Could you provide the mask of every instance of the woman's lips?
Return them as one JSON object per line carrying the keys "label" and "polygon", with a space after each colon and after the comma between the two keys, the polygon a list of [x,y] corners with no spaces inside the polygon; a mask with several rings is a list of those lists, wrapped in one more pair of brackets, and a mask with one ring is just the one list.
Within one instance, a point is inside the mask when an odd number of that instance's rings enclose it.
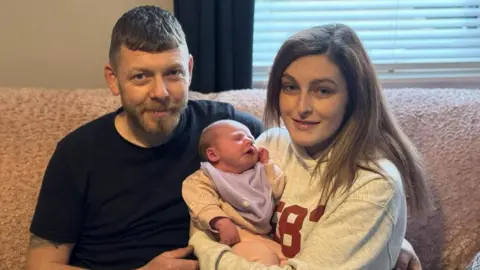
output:
{"label": "woman's lips", "polygon": [[293,122],[295,126],[298,130],[309,130],[313,128],[321,122],[317,121],[311,121],[301,120],[293,119],[292,117]]}

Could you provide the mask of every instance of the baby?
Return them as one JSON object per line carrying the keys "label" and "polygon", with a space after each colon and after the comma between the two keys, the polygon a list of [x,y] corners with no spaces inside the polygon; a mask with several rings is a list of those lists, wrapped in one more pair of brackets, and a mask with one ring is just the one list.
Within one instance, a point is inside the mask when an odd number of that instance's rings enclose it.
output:
{"label": "baby", "polygon": [[268,149],[255,147],[253,137],[249,129],[241,123],[231,120],[222,120],[213,123],[202,131],[199,144],[199,150],[202,160],[200,169],[185,180],[182,187],[182,195],[189,208],[192,221],[191,236],[197,229],[213,233],[218,236],[220,243],[232,246],[232,251],[250,261],[254,261],[267,265],[283,265],[286,259],[282,253],[280,245],[272,240],[268,236],[272,229],[270,223],[274,210],[276,201],[280,198],[285,186],[285,180],[282,171],[270,161]]}

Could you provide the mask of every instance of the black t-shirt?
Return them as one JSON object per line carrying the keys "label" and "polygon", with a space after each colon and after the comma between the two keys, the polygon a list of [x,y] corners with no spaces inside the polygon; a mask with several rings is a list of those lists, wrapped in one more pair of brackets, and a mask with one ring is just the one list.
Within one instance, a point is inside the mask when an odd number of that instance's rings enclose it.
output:
{"label": "black t-shirt", "polygon": [[253,116],[237,111],[229,104],[210,101],[189,101],[171,140],[167,143],[158,147],[144,148],[132,144],[119,135],[114,126],[114,118],[121,110],[108,114],[84,125],[71,133],[59,142],[46,170],[30,230],[35,235],[54,242],[67,243],[76,243],[71,255],[70,264],[91,269],[130,269],[140,267],[162,252],[186,246],[188,242],[189,222],[189,213],[181,195],[181,186],[184,179],[199,168],[198,140],[203,129],[212,122],[222,119],[234,119],[247,125],[256,138],[262,131],[262,123]]}

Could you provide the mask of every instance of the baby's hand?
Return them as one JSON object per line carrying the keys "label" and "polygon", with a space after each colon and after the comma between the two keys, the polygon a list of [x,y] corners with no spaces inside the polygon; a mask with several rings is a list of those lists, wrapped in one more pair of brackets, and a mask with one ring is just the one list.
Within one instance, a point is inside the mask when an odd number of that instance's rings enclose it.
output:
{"label": "baby's hand", "polygon": [[240,241],[238,230],[236,226],[230,219],[231,218],[220,218],[213,221],[212,227],[219,231],[220,241],[220,243],[232,246]]}
{"label": "baby's hand", "polygon": [[269,153],[267,149],[263,147],[259,147],[259,160],[262,164],[266,164],[268,163],[270,158],[269,157]]}

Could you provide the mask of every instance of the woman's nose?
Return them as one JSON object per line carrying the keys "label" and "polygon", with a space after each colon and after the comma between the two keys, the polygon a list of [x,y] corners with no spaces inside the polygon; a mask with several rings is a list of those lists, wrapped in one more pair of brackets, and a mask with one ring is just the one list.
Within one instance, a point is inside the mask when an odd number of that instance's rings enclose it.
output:
{"label": "woman's nose", "polygon": [[306,118],[312,111],[312,102],[311,98],[308,94],[308,92],[304,92],[298,97],[297,104],[297,111],[300,117],[302,118]]}

